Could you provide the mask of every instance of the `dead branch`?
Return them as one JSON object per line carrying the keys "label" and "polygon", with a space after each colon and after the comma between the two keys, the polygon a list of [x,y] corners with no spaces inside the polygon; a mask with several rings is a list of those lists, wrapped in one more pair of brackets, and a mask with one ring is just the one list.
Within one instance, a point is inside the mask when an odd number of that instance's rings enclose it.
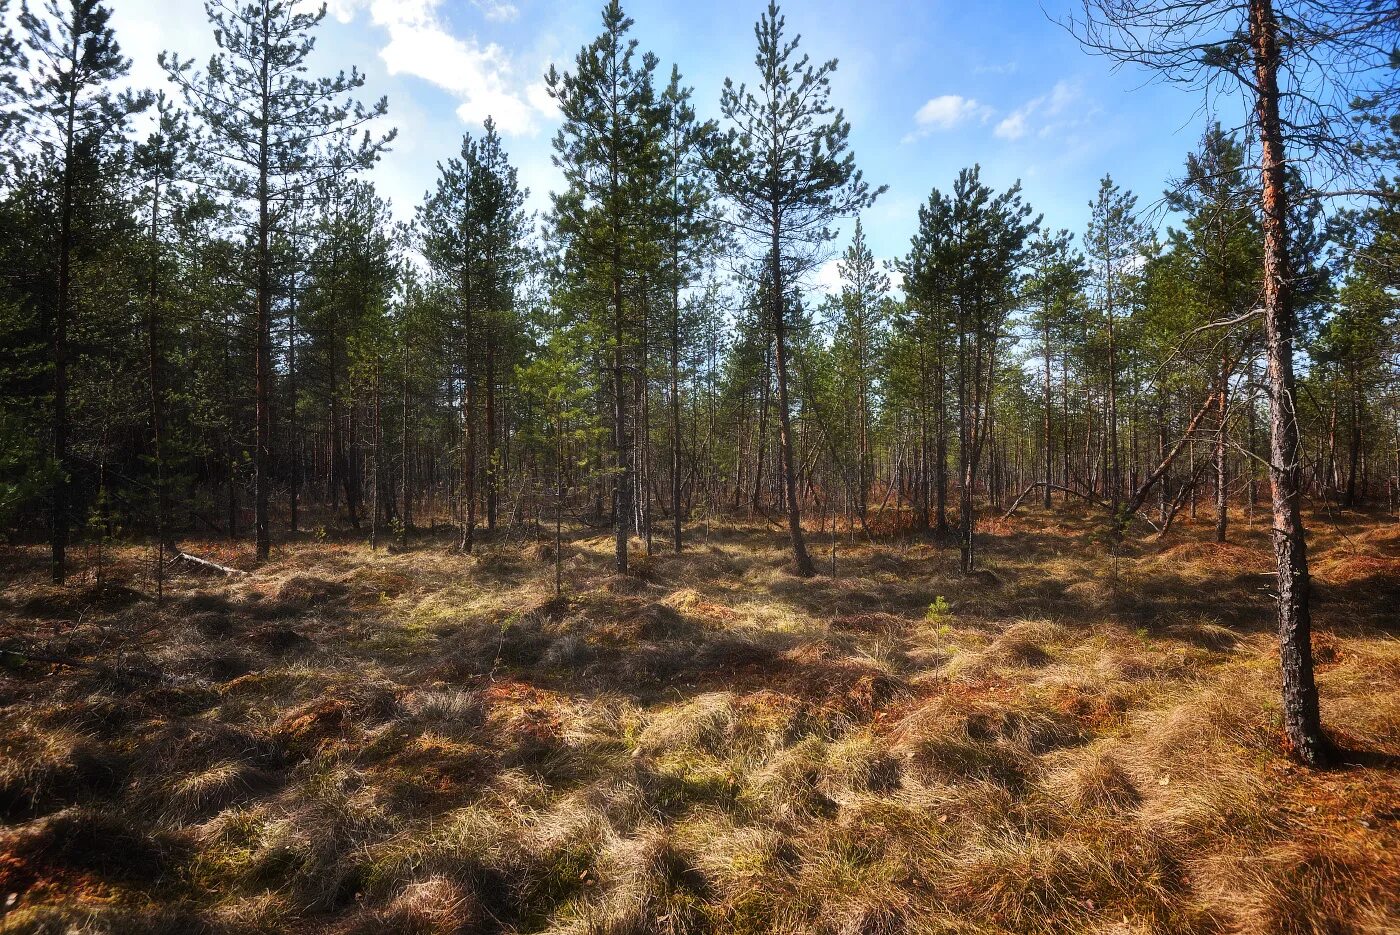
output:
{"label": "dead branch", "polygon": [[242,570],[222,565],[180,550],[171,560],[171,563],[184,562],[231,577],[245,576],[249,573]]}

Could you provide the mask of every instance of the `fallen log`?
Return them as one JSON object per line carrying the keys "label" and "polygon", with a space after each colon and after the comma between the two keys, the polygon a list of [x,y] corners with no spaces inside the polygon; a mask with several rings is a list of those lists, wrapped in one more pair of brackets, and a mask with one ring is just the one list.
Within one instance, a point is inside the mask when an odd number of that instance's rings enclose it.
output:
{"label": "fallen log", "polygon": [[226,576],[244,576],[249,574],[242,570],[222,565],[180,550],[171,560],[171,563],[186,562],[202,568],[218,572]]}
{"label": "fallen log", "polygon": [[[1000,517],[1003,521],[1011,517],[1018,508],[1026,496],[1035,490],[1046,487],[1079,497],[1089,503],[1105,509],[1111,509],[1111,504],[1084,492],[1062,485],[1052,483],[1047,485],[1043,480],[1031,484],[1016,497],[1009,509]],[[1155,531],[1159,531],[1158,525],[1138,509],[1124,515],[1135,515]]]}

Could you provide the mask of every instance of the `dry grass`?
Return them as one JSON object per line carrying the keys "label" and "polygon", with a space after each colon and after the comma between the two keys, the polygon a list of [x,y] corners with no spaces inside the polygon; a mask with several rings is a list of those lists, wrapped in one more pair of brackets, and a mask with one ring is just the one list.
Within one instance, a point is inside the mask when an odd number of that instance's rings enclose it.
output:
{"label": "dry grass", "polygon": [[620,579],[609,572],[610,538],[579,531],[564,544],[565,598],[553,599],[552,543],[487,543],[471,558],[451,553],[446,539],[395,555],[328,540],[286,546],[258,570],[242,550],[214,543],[189,545],[254,573],[230,581],[191,574],[173,580],[164,606],[148,599],[140,549],[113,550],[105,587],[43,585],[44,559],[34,548],[1,552],[0,639],[101,664],[93,669],[14,661],[0,680],[0,933],[419,933],[965,935],[996,933],[1349,933],[1377,935],[1400,927],[1400,647],[1394,614],[1400,529],[1353,516],[1315,527],[1316,645],[1324,718],[1346,764],[1325,773],[1296,769],[1282,754],[1266,577],[1271,561],[1263,527],[1240,524],[1223,548],[1188,523],[1167,542],[1105,547],[1088,516],[1069,512],[998,523],[984,545],[985,573],[958,576],[955,553],[918,541],[842,542],[838,578],[795,579],[786,574],[782,538],[771,529],[719,522],[682,557],[637,554],[638,574]]}

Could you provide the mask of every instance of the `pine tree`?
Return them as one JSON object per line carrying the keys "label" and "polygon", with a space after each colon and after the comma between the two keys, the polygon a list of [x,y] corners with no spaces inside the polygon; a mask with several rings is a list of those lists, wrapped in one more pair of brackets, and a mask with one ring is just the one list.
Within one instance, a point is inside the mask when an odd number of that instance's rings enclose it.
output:
{"label": "pine tree", "polygon": [[627,350],[638,345],[634,319],[626,300],[629,282],[655,250],[648,217],[653,194],[647,182],[661,177],[661,134],[664,123],[653,81],[658,60],[650,52],[636,58],[636,40],[626,38],[633,24],[616,0],[603,8],[603,32],[576,55],[574,72],[559,73],[552,66],[545,80],[564,120],[554,139],[555,163],[562,169],[568,188],[554,197],[554,224],[567,246],[568,255],[596,308],[608,308],[608,321],[598,323],[608,361],[607,385],[602,395],[610,396],[613,453],[612,478],[615,568],[620,574],[627,571],[629,531],[633,509],[633,436],[628,433],[627,407],[640,361]]}
{"label": "pine tree", "polygon": [[866,523],[869,489],[873,471],[871,437],[877,363],[885,327],[885,299],[889,289],[888,277],[880,270],[866,242],[861,221],[857,218],[851,242],[837,267],[843,283],[838,305],[841,319],[835,338],[845,360],[845,370],[853,386],[857,472],[855,484],[855,512],[863,527]]}
{"label": "pine tree", "polygon": [[[1298,305],[1292,290],[1300,268],[1291,255],[1296,213],[1288,169],[1307,165],[1338,176],[1354,173],[1358,159],[1366,154],[1367,120],[1357,120],[1355,102],[1394,102],[1394,10],[1387,4],[1284,3],[1273,0],[1248,0],[1248,4],[1189,2],[1185,0],[1085,0],[1083,21],[1068,24],[1086,47],[1119,61],[1143,65],[1168,79],[1207,93],[1223,80],[1241,86],[1252,106],[1252,123],[1260,148],[1258,193],[1263,245],[1262,307],[1270,420],[1270,475],[1274,520],[1274,544],[1279,577],[1278,619],[1286,737],[1292,752],[1304,763],[1321,766],[1328,758],[1328,746],[1322,732],[1311,650],[1310,590],[1305,529],[1301,512],[1303,473],[1293,353]],[[1281,91],[1281,82],[1299,70],[1308,72],[1308,84]]]}
{"label": "pine tree", "polygon": [[663,180],[656,205],[657,220],[665,250],[663,277],[670,293],[666,330],[672,535],[673,551],[681,552],[683,523],[682,494],[681,391],[682,361],[696,324],[695,315],[686,316],[680,296],[722,244],[714,203],[715,193],[705,161],[714,144],[717,127],[713,121],[698,122],[691,101],[693,90],[682,85],[679,70],[673,67],[670,80],[661,96],[659,110],[663,122],[661,143]]}
{"label": "pine tree", "polygon": [[924,306],[946,308],[956,349],[955,380],[959,429],[959,522],[961,569],[970,573],[975,567],[975,518],[974,493],[982,454],[989,430],[1000,346],[1007,317],[1019,296],[1019,271],[1025,259],[1025,243],[1040,224],[1021,197],[1019,182],[999,195],[981,182],[979,166],[961,171],[950,195],[934,190],[919,212],[919,229],[911,241],[911,251],[903,263],[909,295]]}
{"label": "pine tree", "polygon": [[[1043,229],[1030,244],[1031,275],[1027,290],[1035,305],[1031,323],[1039,337],[1042,371],[1042,507],[1050,510],[1054,467],[1053,414],[1055,409],[1052,364],[1058,348],[1066,343],[1079,309],[1081,293],[1087,273],[1082,254],[1072,247],[1073,235],[1064,229],[1054,233]],[[1067,466],[1062,487],[1070,485]],[[1067,465],[1069,454],[1066,442],[1063,453]],[[1069,353],[1066,347],[1059,354]]]}
{"label": "pine tree", "polygon": [[1123,472],[1119,415],[1119,401],[1121,373],[1117,330],[1120,316],[1130,312],[1130,296],[1137,263],[1142,255],[1146,231],[1136,214],[1136,196],[1120,189],[1107,174],[1102,180],[1095,200],[1090,203],[1091,216],[1084,242],[1090,265],[1090,281],[1097,311],[1102,317],[1106,347],[1103,376],[1108,464],[1106,491],[1116,517],[1123,494]]}
{"label": "pine tree", "polygon": [[93,211],[109,178],[111,149],[126,128],[129,118],[149,105],[150,95],[116,91],[115,84],[129,72],[130,61],[123,57],[109,22],[111,11],[97,0],[49,0],[42,16],[23,6],[19,16],[29,68],[19,89],[22,128],[36,151],[36,172],[50,179],[56,232],[51,258],[54,264],[53,300],[46,329],[50,353],[52,403],[50,418],[52,462],[50,492],[51,577],[57,583],[64,581],[71,519],[69,437],[70,424],[69,373],[73,363],[69,335],[74,313],[73,278],[76,255],[94,248]]}
{"label": "pine tree", "polygon": [[515,330],[509,317],[514,305],[514,292],[521,273],[525,227],[523,204],[527,193],[518,186],[517,170],[510,165],[492,121],[488,120],[481,140],[465,134],[459,156],[439,165],[439,180],[418,211],[424,254],[435,275],[457,296],[457,314],[451,330],[460,368],[463,412],[463,522],[459,546],[468,553],[473,548],[478,485],[477,442],[480,389],[485,389],[486,457],[485,488],[489,528],[495,528],[498,458],[495,403],[498,379],[510,371],[498,358],[505,337]]}
{"label": "pine tree", "polygon": [[20,114],[13,107],[18,95],[22,70],[26,68],[28,63],[10,25],[9,12],[9,0],[0,0],[0,178],[7,174],[9,158],[9,133],[20,120]]}
{"label": "pine tree", "polygon": [[794,571],[805,578],[816,573],[802,531],[789,400],[789,297],[795,283],[813,267],[822,247],[834,237],[830,224],[868,208],[885,188],[870,190],[848,148],[850,125],[830,104],[830,79],[838,63],[833,59],[818,66],[798,51],[800,36],[785,40],[785,19],[773,1],[753,28],[757,45],[754,63],[760,77],[753,90],[726,77],[720,108],[730,127],[713,160],[720,191],[733,202],[735,228],[759,248],[768,271],[764,298],[774,338],[781,469]]}
{"label": "pine tree", "polygon": [[[171,313],[176,301],[169,284],[174,275],[177,261],[171,246],[170,216],[186,202],[178,188],[193,170],[198,153],[184,114],[162,96],[155,101],[156,125],[134,152],[135,170],[144,187],[147,240],[145,256],[147,282],[144,321],[151,457],[154,471],[157,568],[163,570],[166,554],[179,552],[175,540],[169,482],[170,469],[167,432],[171,367]],[[163,587],[163,576],[157,575],[158,589]]]}
{"label": "pine tree", "polygon": [[365,82],[358,70],[322,78],[306,78],[306,64],[316,42],[313,33],[326,14],[325,6],[313,13],[300,12],[291,0],[209,0],[205,7],[219,47],[203,73],[194,70],[191,62],[163,52],[160,61],[210,135],[210,148],[222,160],[221,185],[234,201],[247,206],[254,253],[252,261],[255,301],[255,430],[254,463],[256,550],[258,561],[266,560],[270,554],[269,497],[271,481],[272,326],[274,299],[274,240],[288,219],[289,210],[315,181],[371,166],[393,138],[394,130],[377,139],[361,129],[388,110],[384,98],[368,108],[350,96]]}
{"label": "pine tree", "polygon": [[1183,253],[1185,278],[1204,323],[1233,322],[1213,343],[1216,410],[1216,428],[1213,450],[1215,482],[1216,542],[1227,540],[1229,478],[1227,456],[1229,443],[1230,381],[1238,357],[1252,353],[1257,337],[1251,315],[1257,304],[1261,263],[1259,230],[1244,175],[1245,155],[1242,147],[1217,124],[1208,129],[1197,152],[1188,155],[1185,178],[1165,195],[1167,206],[1184,215],[1183,230],[1169,232],[1170,248]]}

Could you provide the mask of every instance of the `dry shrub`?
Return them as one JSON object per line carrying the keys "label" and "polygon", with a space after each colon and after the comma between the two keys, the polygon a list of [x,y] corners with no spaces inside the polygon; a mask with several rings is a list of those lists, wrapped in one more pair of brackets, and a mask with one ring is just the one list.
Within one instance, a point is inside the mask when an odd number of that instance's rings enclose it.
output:
{"label": "dry shrub", "polygon": [[1375,580],[1387,591],[1393,592],[1400,577],[1400,556],[1385,556],[1361,554],[1348,554],[1332,558],[1326,558],[1316,563],[1315,574],[1327,584],[1337,586]]}
{"label": "dry shrub", "polygon": [[734,739],[739,723],[739,715],[734,694],[730,692],[713,692],[700,695],[680,705],[655,711],[649,718],[638,739],[638,749],[654,754],[680,747],[693,747],[712,754],[722,753]]}
{"label": "dry shrub", "polygon": [[1239,647],[1240,639],[1236,632],[1210,619],[1198,619],[1173,625],[1167,628],[1167,634],[1199,648],[1214,652],[1225,653],[1234,651]]}
{"label": "dry shrub", "polygon": [[1108,828],[1097,834],[1048,837],[1040,833],[1014,831],[1003,828],[970,836],[954,853],[945,873],[933,882],[940,898],[953,912],[994,920],[997,926],[1013,931],[1134,931],[1110,926],[1112,922],[1143,916],[1146,931],[1200,931],[1199,919],[1184,905],[1175,860],[1153,840],[1132,829]]}
{"label": "dry shrub", "polygon": [[273,606],[280,611],[289,613],[302,612],[314,609],[324,610],[326,606],[345,597],[349,592],[349,588],[342,582],[307,574],[294,574],[286,579],[278,586],[273,599]]}
{"label": "dry shrub", "polygon": [[901,854],[891,853],[882,840],[846,834],[838,829],[826,834],[808,836],[801,851],[793,885],[794,897],[785,907],[789,912],[807,917],[798,930],[831,934],[902,932],[913,918],[913,904],[908,887],[909,873]]}
{"label": "dry shrub", "polygon": [[197,906],[172,900],[157,906],[107,905],[90,900],[86,903],[25,906],[21,901],[15,909],[0,918],[0,933],[7,935],[148,935],[183,935],[208,929],[202,914]]}
{"label": "dry shrub", "polygon": [[[569,598],[555,602],[545,553],[505,543],[474,559],[422,549],[411,560],[371,558],[363,547],[307,547],[249,579],[176,582],[169,615],[154,614],[148,658],[180,676],[153,689],[75,670],[1,683],[0,804],[28,824],[0,832],[0,894],[21,893],[0,932],[540,932],[585,935],[989,935],[993,933],[1389,933],[1397,928],[1389,756],[1400,755],[1400,650],[1379,615],[1321,602],[1316,650],[1325,726],[1362,765],[1320,774],[1286,768],[1280,754],[1275,658],[1269,637],[1222,626],[1257,614],[1227,563],[1268,564],[1265,549],[1160,551],[1129,542],[1110,559],[1090,549],[1074,504],[1060,529],[1027,518],[987,539],[999,571],[993,587],[950,574],[946,550],[862,545],[842,552],[842,580],[795,581],[781,566],[785,553],[772,530],[721,525],[722,547],[657,558],[641,577],[607,581],[609,539],[571,540]],[[95,604],[64,639],[95,659],[103,629],[128,627],[145,609]],[[37,559],[0,602],[0,627],[34,626],[17,611],[46,566]],[[1340,600],[1383,603],[1365,573],[1332,592]],[[1400,537],[1357,532],[1362,555],[1389,557]],[[916,619],[935,593],[957,605],[953,624]],[[265,670],[210,686],[245,664]],[[1319,563],[1348,558],[1323,546]]]}
{"label": "dry shrub", "polygon": [[398,829],[386,798],[362,771],[327,760],[309,763],[290,796],[280,802],[275,817],[270,817],[262,826],[252,845],[252,855],[239,874],[241,883],[273,883],[293,897],[295,903],[316,912],[347,905],[366,886],[362,855],[367,844],[390,837]]}
{"label": "dry shrub", "polygon": [[840,615],[833,618],[830,623],[835,629],[859,633],[876,634],[893,637],[908,629],[911,621],[895,614],[882,612],[862,613]]}
{"label": "dry shrub", "polygon": [[408,885],[432,878],[451,884],[457,892],[472,899],[483,915],[501,925],[523,917],[539,917],[546,909],[584,889],[606,829],[588,812],[550,812],[534,809],[512,796],[515,806],[509,810],[489,796],[479,805],[451,812],[412,835],[402,835],[371,846],[365,851],[364,886],[371,897],[392,897]]}
{"label": "dry shrub", "polygon": [[32,816],[115,791],[129,772],[129,760],[116,751],[66,730],[46,731],[29,722],[8,730],[0,757],[0,816],[11,819]]}
{"label": "dry shrub", "polygon": [[786,819],[800,817],[810,821],[813,817],[829,818],[834,814],[835,804],[821,787],[825,763],[825,748],[820,740],[810,737],[781,751],[765,765],[750,776],[740,800],[751,806],[756,814],[771,815]]}
{"label": "dry shrub", "polygon": [[1266,718],[1267,705],[1257,684],[1242,680],[1228,689],[1197,689],[1160,707],[1138,711],[1129,719],[1130,737],[1116,747],[1115,758],[1133,779],[1143,798],[1139,814],[1148,827],[1183,846],[1199,846],[1211,840],[1221,827],[1232,827],[1237,833],[1261,835],[1273,833],[1276,813],[1269,803],[1268,785],[1260,771],[1260,752],[1277,755],[1278,742]]}
{"label": "dry shrub", "polygon": [[707,600],[700,592],[692,588],[684,588],[673,592],[662,599],[659,603],[676,611],[704,620],[720,624],[732,623],[740,618],[739,613],[728,606]]}
{"label": "dry shrub", "polygon": [[314,646],[312,640],[301,633],[288,627],[279,625],[265,625],[257,628],[249,634],[249,643],[271,654],[278,655],[308,651]]}
{"label": "dry shrub", "polygon": [[1274,846],[1261,853],[1238,853],[1205,863],[1198,877],[1197,894],[1209,905],[1234,922],[1233,930],[1248,935],[1378,935],[1396,931],[1400,924],[1400,869],[1392,853],[1388,858],[1383,850],[1369,852],[1348,849],[1344,843],[1294,842]]}
{"label": "dry shrub", "polygon": [[994,674],[1001,668],[1042,668],[1055,661],[1056,656],[1051,647],[1067,641],[1067,632],[1063,627],[1048,621],[1020,621],[1008,627],[992,642],[980,649],[964,648],[956,652],[943,667],[942,674],[948,678],[962,681],[982,679]]}
{"label": "dry shrub", "polygon": [[20,612],[32,617],[65,620],[76,620],[89,611],[118,611],[148,598],[144,594],[126,585],[114,582],[107,582],[101,585],[94,583],[78,587],[67,587],[59,585],[42,585],[29,589],[28,595],[20,604]]}
{"label": "dry shrub", "polygon": [[1089,679],[1077,674],[1045,680],[1048,691],[1048,699],[1056,710],[1072,718],[1086,729],[1103,730],[1120,726],[1135,697],[1142,693],[1142,689],[1131,684],[1105,679],[1095,671]]}
{"label": "dry shrub", "polygon": [[1346,641],[1344,654],[1338,662],[1319,673],[1319,692],[1321,696],[1324,723],[1344,747],[1356,750],[1386,753],[1400,757],[1400,694],[1394,687],[1400,683],[1400,641],[1392,639]]}
{"label": "dry shrub", "polygon": [[1033,760],[1027,752],[996,741],[993,737],[974,738],[970,732],[968,718],[943,704],[936,702],[919,709],[902,719],[893,730],[891,752],[905,761],[906,775],[912,775],[924,782],[942,782],[966,779],[981,779],[1018,786],[1034,768]]}
{"label": "dry shrub", "polygon": [[227,611],[208,611],[197,613],[191,617],[189,621],[195,631],[205,637],[216,639],[225,639],[233,634],[235,627],[234,621]]}
{"label": "dry shrub", "polygon": [[274,736],[249,727],[200,719],[183,719],[162,724],[143,738],[143,756],[136,761],[132,790],[141,805],[158,809],[163,819],[194,821],[273,790],[280,782],[281,771],[286,761],[286,750]]}
{"label": "dry shrub", "polygon": [[1107,750],[1100,746],[1084,752],[1083,756],[1047,776],[1046,785],[1077,812],[1100,810],[1118,814],[1134,809],[1141,803],[1142,797],[1133,779]]}
{"label": "dry shrub", "polygon": [[483,716],[482,702],[478,693],[444,688],[435,690],[414,690],[405,695],[402,701],[403,707],[408,714],[427,723],[447,723],[467,725],[479,724]]}
{"label": "dry shrub", "polygon": [[709,929],[704,924],[703,904],[699,892],[704,881],[692,867],[688,856],[677,850],[670,838],[659,829],[654,828],[633,836],[607,836],[593,869],[584,876],[587,925],[566,927],[561,929],[605,935],[641,935],[645,933],[698,933]]}
{"label": "dry shrub", "polygon": [[629,566],[629,573],[612,575],[604,581],[603,586],[608,593],[623,596],[633,596],[645,593],[648,587],[647,582],[643,576],[639,574],[635,566]]}
{"label": "dry shrub", "polygon": [[391,601],[413,590],[415,581],[411,575],[393,568],[373,565],[369,565],[357,569],[345,578],[345,583],[351,592],[355,606],[359,608],[367,608]]}
{"label": "dry shrub", "polygon": [[732,905],[741,903],[766,889],[779,889],[795,868],[798,857],[797,848],[783,832],[771,827],[760,825],[733,825],[715,818],[703,825],[690,825],[679,830],[695,849],[697,865],[722,902]]}
{"label": "dry shrub", "polygon": [[206,815],[243,802],[276,786],[278,778],[275,774],[244,762],[230,760],[219,762],[198,772],[190,772],[172,779],[170,784],[169,802],[178,813],[189,817]]}
{"label": "dry shrub", "polygon": [[455,935],[470,930],[484,922],[482,911],[473,893],[459,882],[440,876],[431,876],[426,879],[403,886],[385,908],[373,915],[373,924],[362,927],[365,933],[387,931],[406,935]]}
{"label": "dry shrub", "polygon": [[68,874],[92,875],[100,880],[131,884],[155,884],[178,862],[177,847],[172,840],[150,834],[111,810],[76,807],[0,833],[0,865],[6,869],[6,892],[12,892],[25,889],[37,882]]}
{"label": "dry shrub", "polygon": [[264,891],[260,893],[230,897],[213,908],[209,915],[215,924],[215,931],[223,930],[233,933],[254,933],[261,934],[295,930],[299,923],[284,894]]}

